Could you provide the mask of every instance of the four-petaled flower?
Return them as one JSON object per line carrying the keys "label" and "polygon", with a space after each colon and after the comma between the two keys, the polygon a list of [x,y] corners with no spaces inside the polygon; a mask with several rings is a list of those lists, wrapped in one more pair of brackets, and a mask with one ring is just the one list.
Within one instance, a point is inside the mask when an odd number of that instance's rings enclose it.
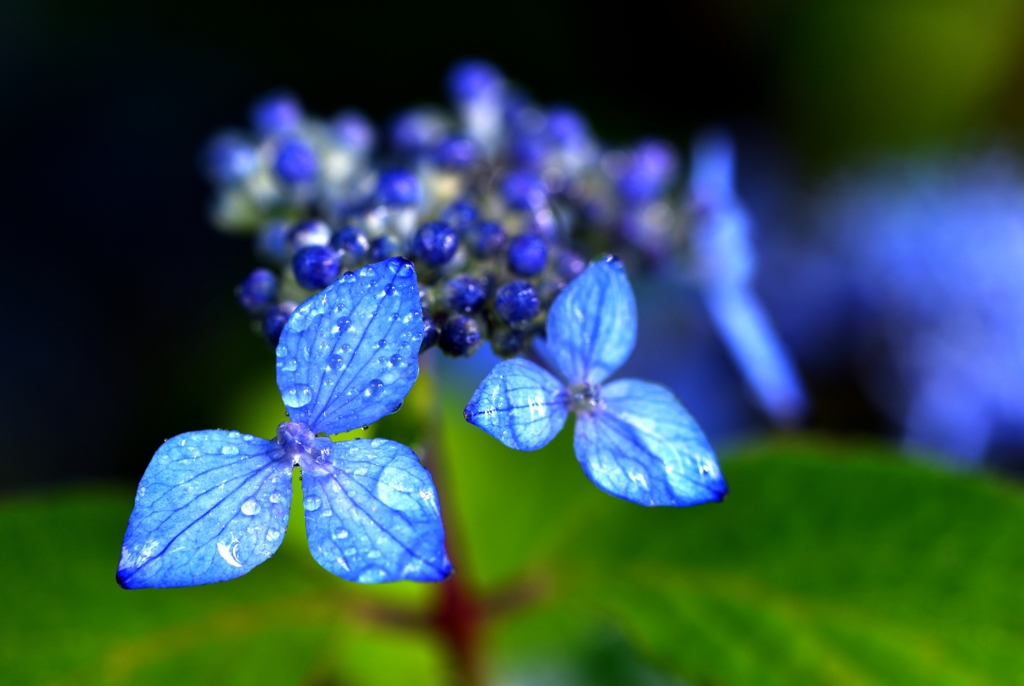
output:
{"label": "four-petaled flower", "polygon": [[728,490],[713,452],[698,425],[672,393],[661,385],[630,379],[601,384],[627,360],[635,345],[637,326],[635,298],[620,261],[608,257],[591,265],[555,299],[548,316],[545,342],[537,346],[539,354],[560,374],[564,382],[533,362],[519,358],[500,362],[478,387],[464,411],[465,418],[511,448],[535,451],[550,442],[563,426],[570,410],[577,413],[574,440],[575,453],[588,477],[604,492],[644,505],[688,506],[722,499]]}
{"label": "four-petaled flower", "polygon": [[419,374],[418,355],[423,334],[423,321],[415,271],[411,263],[399,257],[348,273],[297,308],[285,325],[277,350],[277,381],[291,421],[281,423],[274,441],[217,429],[186,433],[166,441],[156,452],[141,481],[123,545],[117,580],[125,588],[190,586],[227,580],[243,575],[277,551],[287,526],[292,496],[292,469],[301,466],[306,527],[311,553],[325,569],[347,580],[370,583],[400,580],[439,581],[450,574],[438,501],[432,479],[409,447],[384,439],[358,439],[336,443],[315,433],[337,434],[369,424],[398,409]]}

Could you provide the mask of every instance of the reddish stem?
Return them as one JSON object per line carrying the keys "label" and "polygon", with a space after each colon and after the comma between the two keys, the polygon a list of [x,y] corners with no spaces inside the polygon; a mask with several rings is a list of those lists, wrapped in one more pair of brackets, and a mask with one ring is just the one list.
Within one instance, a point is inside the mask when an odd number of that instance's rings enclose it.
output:
{"label": "reddish stem", "polygon": [[480,602],[462,581],[460,575],[457,574],[440,584],[438,602],[433,615],[432,623],[447,645],[454,662],[461,686],[482,686],[484,679],[479,657],[479,644],[484,615]]}

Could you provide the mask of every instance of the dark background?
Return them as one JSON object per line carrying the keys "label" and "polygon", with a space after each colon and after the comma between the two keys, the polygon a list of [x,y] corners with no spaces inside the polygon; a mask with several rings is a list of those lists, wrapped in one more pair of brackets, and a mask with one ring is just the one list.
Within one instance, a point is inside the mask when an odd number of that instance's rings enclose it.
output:
{"label": "dark background", "polygon": [[[694,127],[724,121],[753,143],[747,173],[763,152],[795,179],[807,179],[878,149],[968,143],[998,132],[1011,138],[1022,113],[1020,57],[1003,3],[951,4],[931,34],[901,34],[901,16],[870,2],[852,18],[831,3],[634,2],[610,12],[581,1],[421,3],[86,2],[9,0],[0,5],[0,219],[5,237],[0,282],[5,297],[0,378],[0,491],[82,478],[138,477],[160,439],[190,429],[220,425],[219,405],[241,378],[272,374],[265,347],[233,302],[232,287],[253,264],[248,242],[216,234],[203,216],[209,192],[197,171],[196,153],[211,131],[244,123],[248,102],[271,88],[285,86],[299,94],[313,113],[327,114],[342,106],[359,106],[378,121],[411,102],[442,100],[444,70],[458,56],[477,55],[493,60],[543,102],[568,101],[589,114],[600,136],[621,140],[655,132],[683,145]],[[869,429],[876,421],[842,380],[822,397],[849,409],[818,421]],[[951,70],[933,59],[949,39],[958,46]]]}

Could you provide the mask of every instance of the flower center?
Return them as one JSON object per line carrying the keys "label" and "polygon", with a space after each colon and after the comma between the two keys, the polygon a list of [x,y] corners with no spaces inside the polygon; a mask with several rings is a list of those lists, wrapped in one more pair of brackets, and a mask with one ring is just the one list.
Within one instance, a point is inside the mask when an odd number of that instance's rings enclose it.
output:
{"label": "flower center", "polygon": [[586,413],[594,411],[600,404],[600,386],[596,384],[592,385],[588,383],[584,382],[572,385],[568,388],[569,396],[570,406],[573,411],[580,413]]}
{"label": "flower center", "polygon": [[283,422],[278,427],[276,440],[284,449],[289,458],[295,461],[302,456],[311,454],[313,450],[313,445],[316,437],[312,430],[305,424],[298,422]]}

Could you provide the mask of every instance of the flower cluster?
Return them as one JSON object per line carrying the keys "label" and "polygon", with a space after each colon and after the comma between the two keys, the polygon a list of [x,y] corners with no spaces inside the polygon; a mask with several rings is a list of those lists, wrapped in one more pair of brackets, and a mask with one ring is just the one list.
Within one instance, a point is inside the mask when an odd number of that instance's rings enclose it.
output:
{"label": "flower cluster", "polygon": [[212,139],[204,158],[208,177],[216,186],[212,220],[225,231],[255,233],[258,253],[275,269],[254,270],[239,286],[240,304],[260,319],[264,334],[274,343],[295,304],[328,285],[343,271],[398,255],[415,262],[424,312],[424,349],[436,344],[450,356],[470,355],[487,339],[499,355],[512,356],[525,349],[534,334],[540,333],[553,300],[593,257],[612,251],[631,264],[659,264],[679,255],[685,245],[689,213],[679,183],[679,157],[671,144],[652,138],[622,149],[601,145],[580,113],[566,106],[541,107],[487,62],[467,61],[454,66],[447,81],[454,111],[419,107],[396,116],[383,137],[359,112],[343,111],[327,121],[306,115],[297,99],[285,93],[270,94],[251,108],[251,132],[226,132]]}
{"label": "flower cluster", "polygon": [[644,505],[686,506],[723,499],[727,488],[711,448],[697,424],[668,388],[635,379],[606,382],[634,350],[637,328],[635,299],[621,259],[606,256],[588,264],[585,257],[614,246],[634,262],[663,260],[682,244],[682,213],[668,202],[678,165],[671,145],[653,140],[619,152],[598,146],[581,116],[570,109],[536,107],[487,63],[467,62],[454,68],[449,83],[458,116],[419,108],[392,122],[388,156],[372,157],[376,132],[363,116],[346,111],[327,123],[306,117],[294,97],[277,94],[258,102],[251,113],[255,135],[221,134],[207,148],[207,171],[218,187],[214,218],[223,228],[256,230],[258,250],[280,271],[258,268],[239,285],[239,302],[262,321],[263,331],[276,347],[278,385],[288,416],[272,441],[228,431],[197,431],[176,436],[160,447],[142,478],[122,549],[117,579],[125,588],[183,586],[226,580],[246,573],[276,551],[288,522],[292,468],[302,468],[303,504],[311,553],[324,568],[343,578],[367,584],[398,580],[439,581],[451,573],[437,498],[430,475],[406,446],[382,439],[335,442],[327,436],[362,427],[398,410],[419,373],[418,354],[435,344],[452,356],[470,355],[486,339],[502,357],[530,352],[552,371],[522,358],[497,364],[466,406],[464,417],[512,448],[534,451],[560,432],[570,411],[577,413],[574,450],[589,479],[608,493]]}

